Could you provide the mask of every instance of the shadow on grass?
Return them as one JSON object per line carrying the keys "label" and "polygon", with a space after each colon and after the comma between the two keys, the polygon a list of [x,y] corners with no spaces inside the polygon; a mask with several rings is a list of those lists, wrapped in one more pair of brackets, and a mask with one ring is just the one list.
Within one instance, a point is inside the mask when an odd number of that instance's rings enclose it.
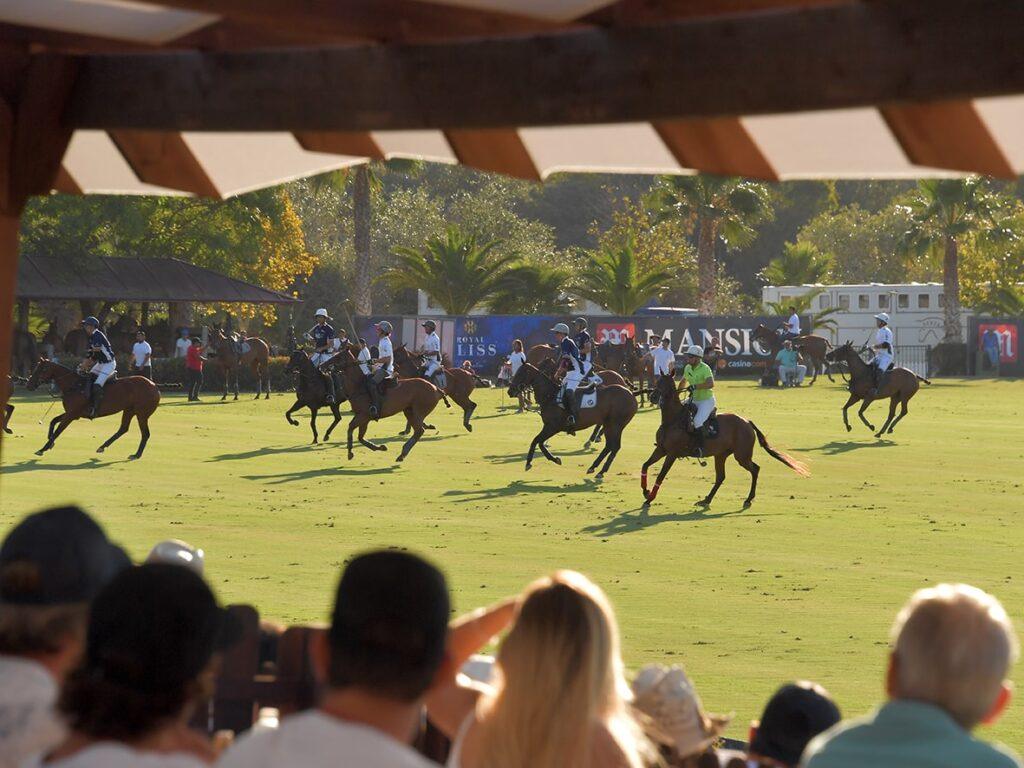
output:
{"label": "shadow on grass", "polygon": [[[502,464],[525,463],[528,450],[528,444],[521,453],[509,454],[504,454],[484,455],[483,458],[493,464]],[[581,447],[571,451],[555,451],[550,449],[552,454],[557,457],[588,456],[595,455],[600,449],[599,444],[595,444],[590,448],[585,448]],[[541,453],[539,447],[538,448],[533,461],[538,465],[546,460]]]}
{"label": "shadow on grass", "polygon": [[568,485],[559,485],[540,481],[516,480],[505,486],[486,489],[449,490],[441,494],[443,497],[450,498],[460,503],[475,502],[505,498],[522,494],[576,493],[594,490],[602,485],[601,480],[587,478],[580,482]]}
{"label": "shadow on grass", "polygon": [[242,475],[243,480],[262,481],[270,485],[275,485],[299,481],[337,477],[352,477],[388,474],[396,471],[400,467],[393,465],[365,468],[329,467],[274,474],[256,475]]}
{"label": "shadow on grass", "polygon": [[792,451],[818,452],[828,456],[844,454],[851,451],[863,449],[892,447],[898,444],[894,441],[886,438],[867,441],[856,441],[852,440],[844,441],[832,441],[819,446],[799,448],[793,448]]}
{"label": "shadow on grass", "polygon": [[717,513],[702,507],[695,507],[692,511],[685,513],[670,512],[662,514],[652,514],[642,506],[623,512],[613,519],[582,528],[579,532],[602,536],[626,534],[668,522],[702,522],[741,514],[747,510],[742,507],[733,511]]}
{"label": "shadow on grass", "polygon": [[323,442],[322,437],[319,445],[311,442],[284,447],[269,446],[236,453],[224,453],[213,456],[205,461],[210,462],[243,460],[267,456],[305,452],[318,449],[322,446],[341,445],[343,441],[338,441],[335,433],[331,442]]}
{"label": "shadow on grass", "polygon": [[56,464],[48,463],[42,458],[32,458],[16,464],[0,466],[0,475],[13,474],[37,470],[54,471],[69,471],[89,469],[101,465],[105,467],[128,462],[127,458],[111,461],[106,461],[92,457],[78,464]]}

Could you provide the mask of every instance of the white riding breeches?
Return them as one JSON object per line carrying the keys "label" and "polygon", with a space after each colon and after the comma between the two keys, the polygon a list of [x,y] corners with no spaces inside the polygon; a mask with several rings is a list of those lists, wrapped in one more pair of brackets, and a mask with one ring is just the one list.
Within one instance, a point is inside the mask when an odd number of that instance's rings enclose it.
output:
{"label": "white riding breeches", "polygon": [[694,428],[699,428],[705,423],[716,406],[716,401],[713,397],[706,400],[694,401],[696,408],[696,412],[694,416],[693,423]]}
{"label": "white riding breeches", "polygon": [[106,382],[116,372],[116,362],[109,362],[105,363],[97,363],[90,369],[90,373],[96,376],[95,384],[102,387]]}
{"label": "white riding breeches", "polygon": [[878,351],[872,363],[882,371],[886,371],[893,362],[893,356],[889,352],[883,351]]}
{"label": "white riding breeches", "polygon": [[331,359],[334,355],[330,352],[321,353],[319,352],[315,352],[310,356],[311,361],[315,367],[319,368],[319,366]]}
{"label": "white riding breeches", "polygon": [[437,360],[432,358],[425,358],[425,376],[429,379],[433,378],[434,374],[439,370],[441,366]]}
{"label": "white riding breeches", "polygon": [[563,380],[563,385],[567,391],[573,391],[580,385],[582,378],[582,374],[573,368],[570,368],[566,373]]}
{"label": "white riding breeches", "polygon": [[588,376],[591,372],[593,368],[593,364],[589,361],[581,360],[582,374],[584,377]]}

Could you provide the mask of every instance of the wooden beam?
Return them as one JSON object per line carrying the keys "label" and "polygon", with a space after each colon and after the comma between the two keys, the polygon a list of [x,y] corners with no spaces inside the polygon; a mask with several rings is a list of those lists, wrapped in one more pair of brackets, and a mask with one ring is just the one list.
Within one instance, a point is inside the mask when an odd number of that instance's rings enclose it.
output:
{"label": "wooden beam", "polygon": [[693,18],[723,16],[782,11],[838,5],[858,0],[621,0],[597,10],[582,19],[589,23],[608,25],[633,25],[654,24]]}
{"label": "wooden beam", "polygon": [[63,164],[59,169],[52,189],[58,193],[84,195],[83,189],[73,177]]}
{"label": "wooden beam", "polygon": [[458,6],[414,0],[293,0],[284,6],[279,0],[141,0],[162,6],[217,14],[232,20],[273,30],[285,28],[296,34],[325,35],[386,41],[403,40],[445,40],[458,37],[477,37],[525,34],[555,29],[565,25],[509,13],[477,10]]}
{"label": "wooden beam", "polygon": [[947,101],[921,104],[882,107],[880,112],[910,161],[918,165],[984,174],[995,177],[1016,180],[1017,174],[971,101]]}
{"label": "wooden beam", "polygon": [[[464,41],[433,45],[360,46],[246,53],[94,55],[85,58],[69,115],[77,127],[193,130],[348,131],[474,128],[601,123],[789,112],[1024,92],[1024,52],[1017,35],[1024,26],[1024,4],[993,0],[973,0],[970,14],[963,13],[963,0],[877,0],[873,2],[723,19],[701,19],[647,27],[579,30],[544,36]],[[950,40],[955,40],[957,56],[950,56]]]}
{"label": "wooden beam", "polygon": [[461,164],[488,172],[498,173],[534,181],[541,181],[541,175],[517,131],[513,128],[496,128],[494,129],[451,129],[445,132],[445,136],[455,155]]}
{"label": "wooden beam", "polygon": [[[4,414],[9,392],[7,383],[10,372],[13,336],[13,312],[15,300],[18,262],[18,245],[20,222],[19,215],[0,214],[0,414]],[[2,458],[2,450],[6,440],[0,431],[0,458]]]}
{"label": "wooden beam", "polygon": [[179,132],[118,130],[109,132],[110,137],[141,182],[191,193],[201,197],[220,199],[221,194]]}
{"label": "wooden beam", "polygon": [[369,132],[327,132],[308,131],[294,133],[299,145],[308,151],[337,154],[358,157],[366,157],[378,160],[384,159],[384,153],[373,137]]}
{"label": "wooden beam", "polygon": [[771,181],[779,181],[777,172],[738,118],[727,117],[723,118],[655,121],[651,124],[664,143],[682,167],[720,175],[749,177]]}

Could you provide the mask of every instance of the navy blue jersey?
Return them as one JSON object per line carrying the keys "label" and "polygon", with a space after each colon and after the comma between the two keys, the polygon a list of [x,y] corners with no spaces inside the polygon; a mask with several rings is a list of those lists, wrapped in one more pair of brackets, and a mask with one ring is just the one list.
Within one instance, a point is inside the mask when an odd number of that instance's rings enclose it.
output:
{"label": "navy blue jersey", "polygon": [[560,354],[562,358],[569,357],[576,369],[580,371],[580,355],[578,347],[570,337],[566,337],[561,342],[559,346]]}
{"label": "navy blue jersey", "polygon": [[580,359],[584,361],[589,362],[591,358],[591,353],[583,353],[582,351],[586,345],[592,343],[592,338],[586,330],[583,330],[576,334],[575,339],[575,343],[579,351]]}
{"label": "navy blue jersey", "polygon": [[315,325],[311,331],[312,338],[317,349],[328,347],[330,341],[336,337],[335,329],[328,323]]}
{"label": "navy blue jersey", "polygon": [[90,351],[90,356],[98,363],[107,363],[115,360],[114,352],[110,343],[105,334],[96,328],[89,337],[88,344]]}

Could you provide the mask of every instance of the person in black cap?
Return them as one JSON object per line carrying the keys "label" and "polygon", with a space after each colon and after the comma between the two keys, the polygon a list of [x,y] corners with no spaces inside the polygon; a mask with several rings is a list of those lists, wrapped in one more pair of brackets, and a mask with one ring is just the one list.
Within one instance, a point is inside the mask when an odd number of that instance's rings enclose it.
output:
{"label": "person in black cap", "polygon": [[47,757],[44,764],[56,768],[126,768],[143,765],[152,768],[200,768],[216,759],[211,745],[203,735],[190,730],[187,725],[198,705],[213,693],[215,655],[238,639],[241,624],[226,610],[219,607],[207,584],[193,570],[173,564],[153,563],[124,569],[97,596],[92,605],[84,655],[80,665],[68,675],[58,705],[71,730],[69,737]]}
{"label": "person in black cap", "polygon": [[754,764],[776,768],[786,768],[798,766],[804,749],[813,738],[841,721],[840,711],[826,690],[820,686],[813,683],[803,681],[782,686],[767,703],[759,723],[754,725],[747,758]]}
{"label": "person in black cap", "polygon": [[437,768],[409,747],[420,719],[424,696],[438,678],[455,673],[445,664],[450,602],[445,578],[436,568],[414,555],[396,551],[378,551],[356,557],[346,568],[339,583],[329,632],[316,638],[311,649],[314,666],[327,687],[317,709],[287,717],[278,729],[248,734],[231,747],[218,764],[218,768],[310,768],[346,766],[365,768]]}
{"label": "person in black cap", "polygon": [[11,531],[0,546],[0,768],[20,765],[24,760],[53,748],[63,737],[66,729],[54,708],[60,686],[69,670],[78,663],[83,649],[89,604],[102,587],[121,569],[130,565],[127,555],[109,541],[96,522],[78,507],[59,507],[29,515]]}

